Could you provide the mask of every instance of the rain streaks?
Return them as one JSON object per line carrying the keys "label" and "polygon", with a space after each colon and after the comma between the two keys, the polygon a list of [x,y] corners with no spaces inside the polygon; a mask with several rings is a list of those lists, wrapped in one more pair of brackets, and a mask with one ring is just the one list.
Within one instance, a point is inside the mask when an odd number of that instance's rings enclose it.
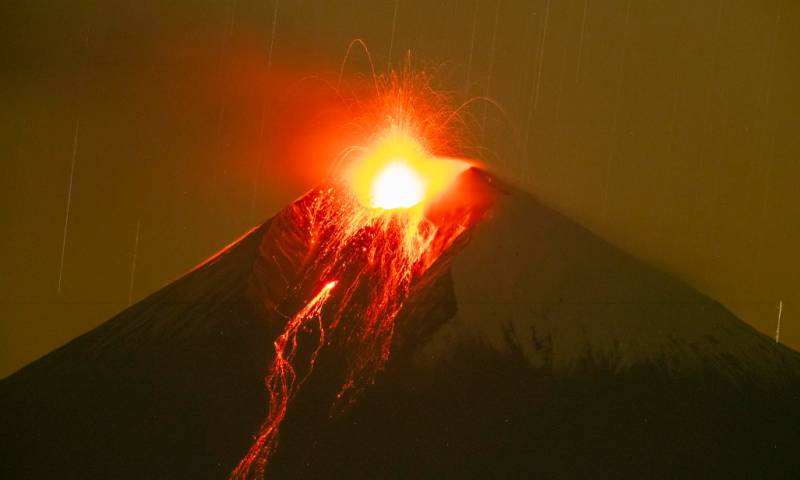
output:
{"label": "rain streaks", "polygon": [[[558,86],[555,99],[555,103],[553,119],[550,123],[553,125],[557,125],[559,117],[563,92],[564,90],[564,77],[567,61],[567,56],[568,48],[562,48],[558,78]],[[572,6],[570,6],[568,12],[568,16],[572,18]]]}
{"label": "rain streaks", "polygon": [[133,293],[135,277],[137,260],[140,235],[141,220],[137,220],[136,231],[133,250],[132,256],[132,260],[130,277],[129,281],[128,300],[128,305],[132,304]]}
{"label": "rain streaks", "polygon": [[74,131],[71,164],[66,206],[65,219],[63,231],[59,269],[57,292],[60,295],[62,287],[63,271],[67,237],[68,233],[68,227],[70,218],[71,200],[78,145],[80,123],[77,119]]}
{"label": "rain streaks", "polygon": [[[219,52],[218,71],[223,72],[227,70],[225,63],[225,59],[226,55],[225,48],[230,42],[233,35],[236,20],[237,0],[231,0],[231,6],[230,19],[224,33],[222,41],[222,45]],[[225,90],[223,87],[217,116],[216,133],[216,139],[218,146],[221,150],[223,146],[221,140],[223,120],[225,115],[226,105]]]}
{"label": "rain streaks", "polygon": [[474,52],[475,43],[478,21],[478,15],[480,4],[480,0],[476,0],[474,9],[473,14],[472,31],[469,52],[466,70],[466,84],[468,90],[471,80],[471,74]]}
{"label": "rain streaks", "polygon": [[[264,155],[260,153],[259,159],[256,163],[257,170],[253,176],[253,183],[249,217],[249,223],[255,222],[255,210],[258,193],[258,184],[261,179],[259,175],[263,172],[264,162]],[[270,39],[266,61],[266,72],[270,72],[272,65],[273,53],[276,35],[276,31],[279,8],[279,0],[275,0],[273,7],[272,23],[270,35]],[[266,106],[262,104],[260,119],[259,131],[256,144],[260,147],[264,136],[264,132],[266,113]]]}
{"label": "rain streaks", "polygon": [[[761,217],[765,220],[769,212],[769,208],[773,177],[775,142],[776,142],[775,125],[765,129],[769,134],[766,147],[760,149],[759,165],[766,163],[765,179],[762,196]],[[772,29],[773,34],[770,44],[766,70],[766,83],[763,104],[763,113],[767,113],[772,104],[774,73],[775,53],[781,19],[781,8],[778,4],[774,25]],[[756,263],[760,263],[764,249],[763,244],[766,236],[765,227],[756,229]],[[760,283],[762,273],[760,268],[757,273],[756,284]]]}
{"label": "rain streaks", "polygon": [[585,37],[585,29],[587,14],[588,12],[589,0],[584,0],[584,5],[582,15],[577,52],[576,70],[575,77],[575,83],[580,82],[581,67],[582,55]]}
{"label": "rain streaks", "polygon": [[[497,0],[496,4],[493,30],[490,51],[490,60],[484,97],[489,97],[491,93],[491,88],[492,78],[495,60],[497,27],[498,27],[500,10],[502,0]],[[483,117],[481,127],[481,139],[485,138],[485,133],[489,102],[484,102]]]}
{"label": "rain streaks", "polygon": [[617,84],[615,93],[609,138],[611,143],[606,168],[604,179],[604,190],[603,190],[601,218],[607,219],[610,188],[611,175],[616,152],[616,138],[619,108],[622,86],[624,82],[625,69],[627,58],[628,29],[630,17],[631,0],[627,0],[623,26],[622,57],[617,78]]}
{"label": "rain streaks", "polygon": [[[712,43],[712,50],[709,69],[710,82],[711,86],[708,98],[705,104],[705,112],[708,129],[707,138],[716,140],[716,122],[711,120],[712,103],[721,104],[719,92],[719,83],[716,75],[722,22],[724,7],[724,0],[719,0],[716,15],[715,28]],[[720,201],[720,177],[721,176],[719,154],[709,156],[712,170],[717,170],[712,177],[713,183],[711,191],[712,199],[710,203],[711,217],[716,219]],[[711,141],[700,143],[698,150],[698,162],[703,164]],[[712,240],[719,235],[719,221],[713,221],[709,226],[709,238]],[[721,257],[720,248],[721,242],[713,242],[713,258],[717,260]],[[713,92],[717,92],[715,103],[714,99]]]}
{"label": "rain streaks", "polygon": [[545,13],[543,19],[543,27],[539,36],[537,58],[537,65],[534,85],[531,86],[531,92],[528,103],[528,111],[526,119],[524,131],[525,133],[523,143],[523,156],[527,157],[530,132],[533,127],[532,121],[538,106],[542,67],[543,67],[544,48],[546,43],[550,9],[550,0],[546,0]]}
{"label": "rain streaks", "polygon": [[392,61],[392,55],[394,46],[396,29],[397,18],[399,7],[399,0],[395,0],[394,4],[394,8],[392,22],[390,41],[388,52],[387,71],[391,71]]}
{"label": "rain streaks", "polygon": [[277,23],[279,8],[279,0],[275,0],[273,10],[273,14],[269,46],[268,50],[267,63],[267,68],[270,69],[272,64],[273,51],[276,35],[276,31]]}

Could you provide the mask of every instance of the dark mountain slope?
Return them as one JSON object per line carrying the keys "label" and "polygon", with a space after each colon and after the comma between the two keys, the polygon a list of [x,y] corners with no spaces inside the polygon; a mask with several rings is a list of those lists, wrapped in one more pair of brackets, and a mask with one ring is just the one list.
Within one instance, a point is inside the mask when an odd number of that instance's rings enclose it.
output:
{"label": "dark mountain slope", "polygon": [[[474,230],[469,246],[444,254],[416,284],[398,320],[390,360],[373,385],[341,415],[331,416],[318,405],[322,394],[331,388],[326,374],[342,352],[322,349],[314,374],[293,399],[281,428],[279,447],[267,466],[267,478],[796,478],[800,468],[800,356],[745,325],[717,303],[676,280],[637,261],[523,193],[509,190],[496,205],[493,216]],[[264,379],[274,352],[272,343],[292,306],[281,302],[311,251],[301,210],[296,203],[197,269],[94,330],[0,382],[3,469],[13,478],[224,478],[244,455],[267,412]],[[483,176],[471,172],[472,187],[494,189]]]}
{"label": "dark mountain slope", "polygon": [[800,371],[800,355],[756,331],[738,319],[718,303],[675,279],[650,267],[607,243],[563,216],[545,207],[523,192],[516,192],[501,201],[492,220],[479,226],[470,247],[454,263],[454,276],[460,308],[458,318],[452,323],[454,331],[501,344],[507,327],[519,338],[524,355],[535,365],[550,365],[558,372],[602,366],[619,372],[642,364],[657,363],[678,376],[696,369],[717,374],[734,383],[746,382],[777,384]]}
{"label": "dark mountain slope", "polygon": [[223,478],[248,448],[253,427],[263,418],[266,402],[263,380],[269,364],[265,356],[275,332],[245,294],[263,233],[269,228],[269,221],[185,276],[129,308],[96,329],[71,342],[2,381],[0,392],[2,407],[2,467],[9,475],[3,478],[121,478]]}

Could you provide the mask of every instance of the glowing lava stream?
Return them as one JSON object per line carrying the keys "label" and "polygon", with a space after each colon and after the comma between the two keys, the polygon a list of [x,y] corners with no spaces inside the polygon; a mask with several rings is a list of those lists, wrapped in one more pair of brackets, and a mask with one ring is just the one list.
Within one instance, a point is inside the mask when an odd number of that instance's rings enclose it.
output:
{"label": "glowing lava stream", "polygon": [[275,342],[275,356],[266,380],[269,396],[269,410],[251,448],[231,474],[231,478],[262,478],[269,459],[278,444],[279,428],[292,398],[311,374],[323,346],[334,349],[343,365],[337,372],[341,387],[329,400],[331,415],[350,404],[384,366],[389,357],[395,320],[409,294],[413,279],[423,274],[443,252],[449,248],[470,223],[469,214],[463,214],[456,220],[436,224],[423,215],[426,204],[453,182],[454,178],[470,166],[465,163],[431,157],[411,138],[392,128],[357,165],[346,173],[342,182],[330,187],[316,189],[288,208],[290,216],[302,224],[311,252],[294,288],[295,293],[314,289],[314,297],[289,320]]}
{"label": "glowing lava stream", "polygon": [[[274,343],[276,355],[266,382],[269,393],[269,415],[253,445],[247,455],[232,474],[231,478],[246,477],[253,473],[251,469],[255,466],[255,472],[262,477],[266,461],[277,440],[278,428],[285,415],[288,402],[307,376],[298,381],[296,372],[292,364],[298,346],[297,337],[298,331],[306,322],[315,318],[319,320],[320,336],[325,335],[321,321],[321,310],[331,293],[337,282],[329,281],[311,301],[287,323],[285,330]],[[321,337],[319,345],[312,355],[310,362],[312,367],[323,341]]]}

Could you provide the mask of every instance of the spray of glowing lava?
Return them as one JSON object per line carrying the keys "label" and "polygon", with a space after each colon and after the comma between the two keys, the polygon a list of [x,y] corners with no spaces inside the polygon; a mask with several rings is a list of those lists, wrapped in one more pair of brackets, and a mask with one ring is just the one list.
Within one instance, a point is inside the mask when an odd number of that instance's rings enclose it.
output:
{"label": "spray of glowing lava", "polygon": [[329,398],[316,398],[333,415],[350,405],[383,367],[389,358],[396,319],[411,291],[414,281],[426,272],[485,211],[460,211],[430,219],[429,209],[470,165],[465,162],[435,157],[425,146],[425,139],[414,126],[413,111],[396,89],[390,89],[384,101],[392,106],[385,117],[385,126],[368,146],[357,150],[361,154],[342,170],[338,179],[327,186],[313,190],[282,213],[287,222],[295,227],[307,252],[297,271],[290,275],[286,296],[297,300],[310,298],[286,323],[275,342],[275,356],[266,380],[269,397],[269,410],[251,448],[232,473],[230,478],[261,478],[278,443],[279,431],[293,397],[311,376],[323,350],[337,352],[325,371],[326,379],[335,378],[336,389],[329,392]]}

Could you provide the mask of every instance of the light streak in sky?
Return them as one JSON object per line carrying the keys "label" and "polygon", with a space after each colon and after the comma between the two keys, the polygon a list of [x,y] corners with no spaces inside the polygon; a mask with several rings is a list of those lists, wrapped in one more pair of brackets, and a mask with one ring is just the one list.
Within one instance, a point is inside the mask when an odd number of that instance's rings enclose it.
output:
{"label": "light streak in sky", "polygon": [[65,257],[66,243],[68,232],[68,228],[70,216],[72,191],[77,154],[80,122],[78,120],[75,125],[73,141],[72,155],[69,182],[66,206],[65,219],[62,240],[57,289],[58,294],[60,294],[62,289],[63,270]]}

